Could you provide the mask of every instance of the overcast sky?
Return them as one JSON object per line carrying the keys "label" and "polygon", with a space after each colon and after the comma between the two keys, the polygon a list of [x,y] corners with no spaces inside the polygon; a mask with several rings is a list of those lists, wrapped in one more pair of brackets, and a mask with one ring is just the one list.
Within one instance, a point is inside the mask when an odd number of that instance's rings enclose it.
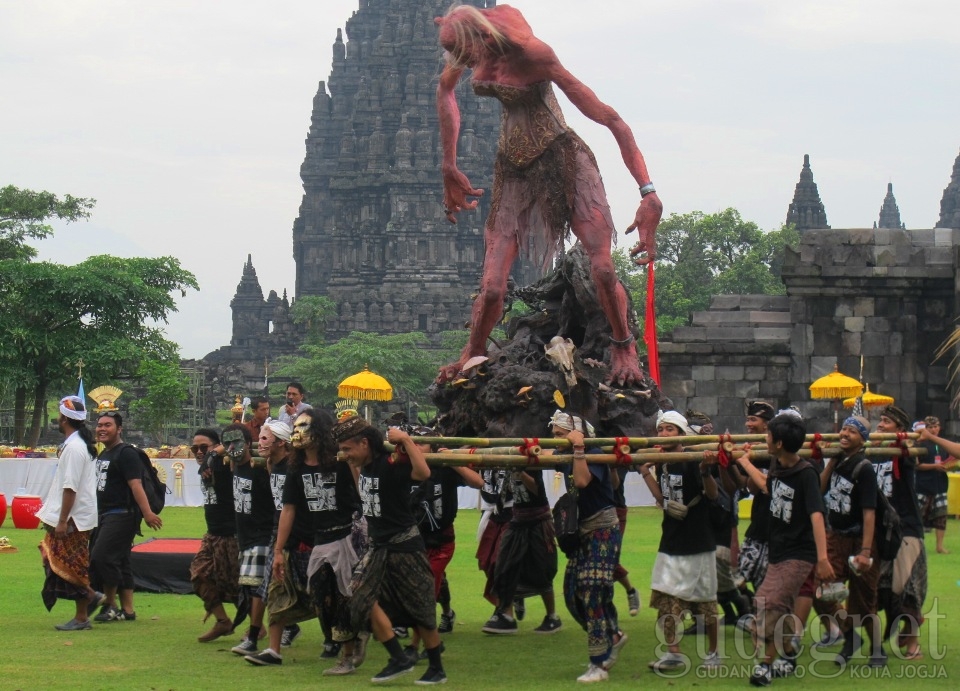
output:
{"label": "overcast sky", "polygon": [[[101,252],[125,256],[176,255],[198,278],[201,290],[182,299],[167,331],[186,357],[199,357],[231,340],[230,305],[247,253],[252,253],[263,290],[295,290],[291,229],[303,193],[299,173],[317,83],[328,78],[335,32],[358,7],[358,0],[163,0],[159,3],[109,0],[0,0],[0,184],[96,198],[92,220],[59,228],[55,240],[41,243],[41,258],[68,264]],[[564,65],[620,113],[633,129],[667,213],[734,208],[768,231],[782,224],[807,152],[832,227],[870,227],[877,218],[887,183],[891,181],[907,228],[930,228],[939,217],[939,202],[960,148],[960,4],[953,0],[793,0],[787,3],[763,0],[514,0],[540,38],[552,45]],[[628,226],[639,198],[608,131],[573,115],[567,103],[567,118],[597,153],[619,229]]]}

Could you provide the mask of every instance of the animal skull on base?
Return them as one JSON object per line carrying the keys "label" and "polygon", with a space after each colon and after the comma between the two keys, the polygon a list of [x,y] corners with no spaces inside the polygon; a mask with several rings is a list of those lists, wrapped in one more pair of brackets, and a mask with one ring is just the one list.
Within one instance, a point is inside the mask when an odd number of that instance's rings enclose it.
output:
{"label": "animal skull on base", "polygon": [[576,348],[571,339],[556,336],[551,339],[548,346],[545,350],[545,356],[558,367],[565,379],[568,387],[573,387],[577,385],[577,380],[574,370],[574,364],[573,359]]}

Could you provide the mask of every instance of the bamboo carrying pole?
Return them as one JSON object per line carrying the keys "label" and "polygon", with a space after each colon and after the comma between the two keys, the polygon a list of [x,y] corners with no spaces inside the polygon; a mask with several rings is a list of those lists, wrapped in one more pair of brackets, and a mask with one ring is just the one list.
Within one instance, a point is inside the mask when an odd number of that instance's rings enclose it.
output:
{"label": "bamboo carrying pole", "polygon": [[[465,450],[424,453],[428,464],[450,466],[465,466],[495,468],[521,468],[540,467],[547,468],[571,464],[574,457],[568,454],[553,454],[532,458],[525,455],[495,453],[470,453]],[[612,465],[636,465],[648,463],[658,464],[680,462],[703,462],[705,455],[704,451],[682,451],[678,452],[639,453],[620,456],[613,454],[587,454],[587,460],[591,463],[600,463]],[[902,455],[903,451],[895,446],[885,448],[867,448],[863,450],[867,457],[893,457]],[[736,460],[746,455],[752,462],[770,460],[771,456],[764,451],[747,451],[735,450],[729,454]],[[912,448],[907,450],[907,455],[914,457],[925,455],[926,450],[922,448]],[[823,456],[827,458],[841,455],[841,449],[823,449]],[[798,455],[803,458],[810,458],[813,452],[808,449],[802,449]]]}
{"label": "bamboo carrying pole", "polygon": [[[416,443],[444,446],[466,446],[478,448],[519,447],[530,443],[534,443],[544,448],[567,448],[571,445],[566,439],[549,437],[511,438],[428,437],[427,437],[415,437]],[[694,435],[681,437],[685,446],[704,444],[716,444],[722,440],[737,443],[764,443],[767,436],[758,434],[738,434],[736,435]],[[664,438],[654,437],[608,438],[588,438],[588,444],[593,447],[610,448],[619,443],[629,444],[631,448],[650,448],[662,443]],[[871,433],[869,442],[882,441],[892,442],[898,440],[898,435],[894,433]],[[840,437],[838,433],[820,434],[820,441],[838,441]],[[911,441],[919,438],[918,433],[907,433],[906,440]],[[805,436],[807,444],[815,440],[815,435],[809,434]]]}

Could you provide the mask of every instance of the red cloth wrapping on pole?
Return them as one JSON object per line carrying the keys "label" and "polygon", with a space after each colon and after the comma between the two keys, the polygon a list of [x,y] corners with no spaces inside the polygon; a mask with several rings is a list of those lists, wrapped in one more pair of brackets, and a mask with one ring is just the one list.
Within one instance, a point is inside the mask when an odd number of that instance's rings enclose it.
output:
{"label": "red cloth wrapping on pole", "polygon": [[655,309],[655,283],[654,262],[647,263],[647,288],[644,333],[644,342],[647,348],[649,373],[659,388],[660,384],[659,356],[658,351]]}

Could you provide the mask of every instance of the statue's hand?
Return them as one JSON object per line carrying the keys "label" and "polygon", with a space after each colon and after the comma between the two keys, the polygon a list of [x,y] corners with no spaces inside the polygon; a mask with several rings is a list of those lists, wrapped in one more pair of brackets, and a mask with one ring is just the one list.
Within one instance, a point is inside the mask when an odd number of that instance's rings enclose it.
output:
{"label": "statue's hand", "polygon": [[478,200],[468,201],[467,196],[480,197],[483,193],[483,189],[473,189],[469,180],[459,169],[454,168],[450,170],[445,170],[443,174],[444,188],[444,212],[448,221],[456,223],[456,213],[465,210],[471,210],[477,208]]}
{"label": "statue's hand", "polygon": [[[641,204],[636,213],[634,221],[624,232],[628,234],[635,230],[638,230],[639,242],[631,249],[630,254],[636,264],[642,266],[654,260],[656,256],[656,249],[655,232],[662,215],[662,203],[659,199],[656,192],[652,192],[643,197]],[[637,256],[645,253],[647,256]]]}

